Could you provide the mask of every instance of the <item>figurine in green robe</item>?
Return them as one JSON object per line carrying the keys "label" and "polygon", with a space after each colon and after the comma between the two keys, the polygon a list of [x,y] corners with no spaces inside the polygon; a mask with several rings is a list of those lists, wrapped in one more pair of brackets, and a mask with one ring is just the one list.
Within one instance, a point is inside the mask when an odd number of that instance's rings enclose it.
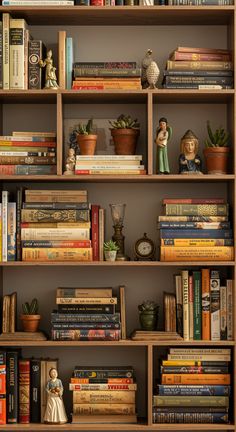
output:
{"label": "figurine in green robe", "polygon": [[156,173],[163,174],[169,174],[170,172],[168,158],[168,151],[167,144],[170,139],[171,139],[172,133],[172,128],[168,125],[167,120],[166,118],[162,117],[159,121],[159,127],[157,128],[155,141],[157,145],[157,152],[156,169]]}

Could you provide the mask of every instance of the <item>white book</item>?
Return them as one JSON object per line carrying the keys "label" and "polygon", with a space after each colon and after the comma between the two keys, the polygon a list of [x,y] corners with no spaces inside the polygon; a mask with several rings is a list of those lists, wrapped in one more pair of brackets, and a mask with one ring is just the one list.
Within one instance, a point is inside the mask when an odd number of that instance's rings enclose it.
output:
{"label": "white book", "polygon": [[10,17],[9,13],[3,13],[2,17],[3,27],[3,89],[5,90],[9,89],[10,68],[9,53],[9,37],[10,21]]}
{"label": "white book", "polygon": [[227,305],[227,340],[233,340],[233,281],[230,279],[229,278],[226,282],[227,293],[227,297],[226,301]]}
{"label": "white book", "polygon": [[108,161],[114,160],[118,161],[129,160],[135,160],[137,161],[142,160],[142,155],[100,155],[96,155],[92,156],[76,156],[76,161],[86,161],[84,160],[94,161],[98,160],[103,161],[110,160]]}
{"label": "white book", "polygon": [[226,286],[221,286],[220,289],[220,339],[223,340],[227,340],[227,291]]}
{"label": "white book", "polygon": [[59,86],[62,90],[66,88],[66,31],[59,31],[58,34],[58,80]]}
{"label": "white book", "polygon": [[229,355],[231,354],[231,350],[230,349],[222,348],[198,348],[200,347],[195,348],[191,348],[187,347],[189,348],[170,348],[169,351],[170,354],[216,354]]}
{"label": "white book", "polygon": [[8,242],[7,234],[8,214],[8,198],[9,192],[7,191],[2,191],[2,260],[3,262],[7,262]]}
{"label": "white book", "polygon": [[10,89],[25,89],[25,34],[27,27],[26,21],[23,19],[10,19]]}
{"label": "white book", "polygon": [[105,223],[104,218],[105,214],[104,214],[105,212],[103,208],[100,208],[99,211],[99,261],[104,261],[104,253],[103,249],[104,241],[104,233]]}
{"label": "white book", "polygon": [[189,274],[188,270],[183,270],[181,271],[182,281],[183,303],[183,336],[184,340],[189,340],[190,336],[190,331],[189,333],[190,328],[189,323],[189,280]]}
{"label": "white book", "polygon": [[210,295],[211,301],[210,301],[211,323],[211,340],[215,341],[219,341],[220,339],[220,285],[219,272],[217,271],[211,271],[210,286]]}
{"label": "white book", "polygon": [[132,165],[94,165],[96,164],[90,165],[84,165],[76,163],[75,168],[77,170],[119,170],[138,170],[136,169],[144,170],[146,166],[142,165],[136,165],[138,166]]}
{"label": "white book", "polygon": [[90,240],[90,229],[88,228],[35,228],[21,228],[21,240],[78,240]]}

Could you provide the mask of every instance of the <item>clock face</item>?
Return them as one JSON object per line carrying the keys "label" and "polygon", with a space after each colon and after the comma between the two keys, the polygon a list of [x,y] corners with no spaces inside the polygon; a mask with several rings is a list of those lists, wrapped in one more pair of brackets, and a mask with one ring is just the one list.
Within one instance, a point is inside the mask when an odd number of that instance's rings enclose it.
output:
{"label": "clock face", "polygon": [[140,242],[137,248],[138,253],[143,256],[147,256],[151,254],[153,250],[153,248],[150,242],[146,241],[141,241],[143,242]]}

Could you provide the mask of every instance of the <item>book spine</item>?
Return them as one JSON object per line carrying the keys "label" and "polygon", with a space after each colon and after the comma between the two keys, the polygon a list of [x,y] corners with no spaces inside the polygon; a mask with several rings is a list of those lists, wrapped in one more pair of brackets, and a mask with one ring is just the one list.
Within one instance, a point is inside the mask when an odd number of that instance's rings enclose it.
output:
{"label": "book spine", "polygon": [[188,272],[187,270],[183,270],[181,271],[182,281],[183,301],[183,336],[184,340],[189,340],[190,336],[189,331],[189,295],[188,280],[189,282],[188,276]]}
{"label": "book spine", "polygon": [[126,78],[135,77],[140,77],[141,75],[141,69],[139,68],[133,69],[129,68],[125,69],[121,69],[102,68],[104,69],[98,68],[74,68],[74,77],[96,77],[118,77],[116,78],[123,77],[128,77]]}
{"label": "book spine", "polygon": [[197,354],[210,354],[229,355],[231,354],[231,350],[226,348],[170,348],[169,351],[170,354]]}
{"label": "book spine", "polygon": [[120,338],[120,330],[109,330],[96,329],[92,330],[52,330],[52,340],[82,340],[89,341],[98,340],[102,341],[111,340],[109,341],[115,340],[119,340]]}
{"label": "book spine", "polygon": [[7,416],[6,411],[6,385],[7,387],[6,378],[6,352],[4,351],[0,351],[0,425],[5,425]]}
{"label": "book spine", "polygon": [[201,215],[199,216],[210,215],[223,216],[228,215],[228,205],[226,204],[167,204],[166,203],[165,208],[166,215],[191,215],[195,216]]}
{"label": "book spine", "polygon": [[22,248],[22,261],[32,262],[33,261],[42,261],[40,262],[47,261],[92,261],[92,248]]}
{"label": "book spine", "polygon": [[52,329],[54,330],[58,330],[62,329],[63,330],[70,329],[74,330],[79,329],[85,330],[94,329],[120,329],[120,323],[114,323],[104,322],[106,323],[101,322],[93,323],[95,322],[89,323],[86,322],[82,323],[77,323],[73,322],[71,323],[53,323],[52,325]]}
{"label": "book spine", "polygon": [[194,406],[198,407],[205,406],[211,407],[212,406],[221,406],[228,407],[229,405],[229,398],[224,396],[185,396],[187,397],[181,396],[155,396],[153,397],[154,401],[154,405],[157,406],[183,406],[181,407],[188,406]]}
{"label": "book spine", "polygon": [[223,239],[228,238],[232,238],[232,230],[214,229],[204,229],[200,230],[196,229],[160,229],[160,235],[161,239],[171,238],[172,239],[178,238],[187,239],[208,239],[208,238],[212,239],[219,238]]}
{"label": "book spine", "polygon": [[232,85],[233,83],[233,77],[221,77],[217,76],[213,77],[207,76],[166,76],[164,80],[165,84],[171,84],[169,85],[176,84],[195,84],[199,85],[204,84],[215,85],[219,84],[220,85]]}
{"label": "book spine", "polygon": [[230,386],[222,385],[158,385],[158,394],[161,396],[230,396]]}
{"label": "book spine", "polygon": [[126,312],[125,293],[125,286],[121,286],[119,287],[120,303],[120,310],[121,328],[121,339],[126,340],[127,333],[126,330]]}
{"label": "book spine", "polygon": [[195,301],[194,294],[193,276],[194,275],[190,274],[188,280],[188,300],[189,318],[189,339],[192,340],[193,340],[194,332],[194,299]]}
{"label": "book spine", "polygon": [[169,215],[167,216],[158,216],[158,220],[159,222],[163,221],[170,222],[170,221],[175,222],[190,222],[194,221],[201,222],[221,222],[229,220],[227,216],[172,216],[174,215],[170,216]]}
{"label": "book spine", "polygon": [[233,243],[233,239],[181,239],[178,238],[174,239],[164,238],[166,239],[161,239],[161,246],[165,246],[186,247],[205,247],[226,246],[233,246],[234,242]]}
{"label": "book spine", "polygon": [[25,71],[24,58],[24,43],[26,27],[25,19],[10,19],[10,89],[24,89],[25,85],[24,78]]}
{"label": "book spine", "polygon": [[46,248],[89,248],[91,247],[91,243],[88,239],[88,241],[70,241],[72,242],[66,241],[22,241],[22,247],[25,248],[29,247],[32,248],[41,248],[39,247]]}
{"label": "book spine", "polygon": [[[27,137],[23,139],[25,140],[16,140],[12,141],[7,139],[1,139],[0,142],[1,149],[3,148],[1,147],[6,147],[10,149],[11,151],[15,151],[15,147],[19,148],[19,146],[21,150],[25,150],[26,146],[28,151],[28,146],[30,149],[32,148],[37,150],[39,148],[40,150],[43,149],[46,151],[51,151],[51,148],[53,151],[56,146],[56,142],[47,141],[43,142],[37,141],[28,141],[28,137]],[[24,147],[24,149],[21,149],[21,147]]]}
{"label": "book spine", "polygon": [[212,363],[213,362],[223,361],[228,362],[226,361],[231,361],[231,357],[230,354],[206,354],[202,354],[197,352],[193,354],[192,353],[186,354],[168,354],[168,360],[190,360],[203,361]]}
{"label": "book spine", "polygon": [[135,391],[123,391],[121,390],[117,391],[111,390],[113,391],[99,391],[101,390],[95,391],[89,390],[87,391],[73,391],[73,407],[75,403],[76,404],[102,404],[106,403],[111,404],[135,404]]}
{"label": "book spine", "polygon": [[87,166],[88,165],[81,165],[83,164],[77,162],[75,167],[76,171],[80,171],[82,172],[87,171],[92,172],[90,171],[100,170],[104,171],[121,170],[125,170],[129,171],[133,170],[135,171],[140,170],[144,170],[144,165],[136,165],[138,166],[133,165],[119,164],[121,165],[116,164],[112,165],[108,164],[109,165],[103,164],[105,165],[97,165],[95,164]]}
{"label": "book spine", "polygon": [[85,315],[89,314],[114,314],[115,312],[115,305],[58,305],[58,308],[59,312],[63,313],[76,314],[81,314]]}
{"label": "book spine", "polygon": [[208,366],[210,367],[196,366],[168,366],[167,367],[161,366],[161,373],[168,374],[186,374],[184,373],[191,374],[189,373],[198,374],[211,374],[209,373],[219,374],[223,373],[224,374],[229,373],[229,371],[228,367],[214,367]]}
{"label": "book spine", "polygon": [[104,261],[104,253],[103,248],[105,236],[105,210],[100,208],[99,211],[99,261]]}
{"label": "book spine", "polygon": [[219,424],[225,424],[229,422],[228,414],[220,413],[204,413],[200,412],[180,413],[172,412],[170,408],[168,413],[153,413],[153,423],[179,423],[183,424],[188,423],[192,423],[197,424],[202,423],[206,424],[210,423]]}
{"label": "book spine", "polygon": [[210,292],[211,302],[210,306],[211,314],[211,340],[218,341],[220,340],[220,285],[219,272],[215,271],[211,271],[210,286]]}
{"label": "book spine", "polygon": [[202,332],[201,313],[202,315],[201,306],[201,275],[200,271],[194,271],[193,273],[194,287],[194,334],[193,336],[194,340],[201,340],[202,336]]}
{"label": "book spine", "polygon": [[91,175],[89,174],[98,175],[114,175],[118,174],[123,175],[144,175],[146,174],[146,170],[138,170],[130,169],[132,170],[126,169],[108,169],[104,170],[100,169],[92,170],[87,170],[76,169],[75,172],[76,175]]}
{"label": "book spine", "polygon": [[3,261],[2,256],[2,235],[3,237],[2,230],[2,205],[0,202],[0,262]]}
{"label": "book spine", "polygon": [[40,165],[47,165],[56,164],[56,158],[52,156],[47,156],[49,157],[43,156],[16,156],[0,156],[0,164],[11,165],[18,165],[16,164],[29,165],[33,164]]}
{"label": "book spine", "polygon": [[11,202],[7,204],[7,261],[15,261],[16,259],[16,203]]}
{"label": "book spine", "polygon": [[187,247],[184,248],[178,247],[161,246],[161,261],[168,261],[172,262],[175,261],[208,261],[229,261],[233,260],[234,254],[234,248],[230,246],[214,247],[203,248]]}
{"label": "book spine", "polygon": [[126,415],[135,414],[135,404],[124,404],[126,403],[118,404],[113,403],[109,404],[110,403],[104,404],[88,404],[82,403],[84,404],[74,404],[73,407],[73,414],[80,415],[108,415],[115,414]]}
{"label": "book spine", "polygon": [[211,325],[210,304],[210,270],[206,268],[201,270],[202,276],[202,339],[205,340],[210,340],[211,338]]}
{"label": "book spine", "polygon": [[233,340],[233,281],[228,279],[226,282],[227,294],[227,336],[227,340]]}
{"label": "book spine", "polygon": [[115,161],[135,161],[139,164],[142,159],[142,156],[140,155],[118,155],[120,156],[114,155],[106,155],[82,156],[78,156],[80,155],[76,156],[76,161],[93,161],[91,162],[97,161],[106,161],[104,162],[111,161],[112,163]]}
{"label": "book spine", "polygon": [[65,305],[74,304],[88,304],[86,305],[93,304],[117,304],[117,298],[113,297],[109,298],[108,297],[102,298],[96,297],[98,298],[89,297],[91,298],[87,297],[83,298],[84,297],[71,297],[73,298],[65,297],[67,298],[61,297],[62,298],[58,297],[56,299],[56,304],[67,304]]}
{"label": "book spine", "polygon": [[119,378],[123,378],[127,377],[128,378],[132,378],[133,376],[133,370],[131,369],[126,370],[126,369],[118,370],[120,369],[114,370],[96,370],[98,369],[90,370],[84,370],[74,369],[73,376],[76,378],[91,378],[89,377],[95,378],[98,380],[102,379]]}
{"label": "book spine", "polygon": [[90,210],[62,210],[58,211],[58,210],[29,209],[22,209],[22,222],[60,222],[90,222]]}
{"label": "book spine", "polygon": [[73,38],[69,37],[67,37],[66,40],[66,87],[69,91],[72,87],[72,83],[73,65]]}
{"label": "book spine", "polygon": [[191,69],[196,70],[233,70],[233,66],[232,62],[223,62],[217,61],[205,62],[201,61],[197,62],[189,61],[180,61],[182,62],[168,60],[167,63],[167,70],[173,70],[171,69],[178,70],[187,70]]}
{"label": "book spine", "polygon": [[196,61],[231,61],[231,56],[228,52],[228,54],[214,53],[199,53],[191,52],[187,53],[175,51],[171,60]]}
{"label": "book spine", "polygon": [[92,324],[96,326],[97,323],[101,323],[101,324],[105,323],[110,324],[114,323],[117,324],[120,322],[120,315],[119,313],[111,314],[103,313],[95,314],[97,313],[91,314],[78,314],[80,313],[72,314],[68,313],[69,312],[67,309],[67,313],[53,313],[51,315],[51,323],[70,323],[68,324],[77,323],[81,323],[83,326],[85,322],[88,325],[92,325]]}
{"label": "book spine", "polygon": [[55,210],[89,210],[90,206],[88,203],[56,203],[58,202],[46,203],[41,202],[39,203],[23,203],[22,208],[25,209],[30,209]]}
{"label": "book spine", "polygon": [[8,249],[7,233],[8,221],[8,191],[2,191],[2,260],[3,262],[7,262],[7,258],[8,254],[7,255]]}
{"label": "book spine", "polygon": [[30,40],[29,43],[29,47],[28,68],[28,88],[31,89],[41,89],[42,87],[42,69],[39,65],[39,61],[43,58],[44,53],[43,52],[43,44],[41,40]]}
{"label": "book spine", "polygon": [[99,261],[99,206],[97,205],[92,205],[91,208],[91,216],[92,228],[91,230],[92,238],[93,260],[94,261]]}
{"label": "book spine", "polygon": [[40,423],[41,416],[40,409],[40,372],[41,360],[31,359],[30,362],[30,399],[31,403],[30,412],[30,419],[31,423]]}
{"label": "book spine", "polygon": [[[189,413],[193,412],[196,413],[200,411],[203,413],[220,413],[227,414],[229,410],[227,407],[201,407],[201,410],[199,410],[199,407],[180,407],[176,406],[171,408],[171,412],[180,413]],[[164,406],[159,407],[155,406],[154,408],[153,406],[153,412],[158,413],[162,413],[160,412],[166,413],[170,412],[170,411],[169,407],[162,407]]]}
{"label": "book spine", "polygon": [[179,199],[171,198],[166,198],[162,200],[162,203],[163,205],[168,204],[224,204],[225,202],[225,200],[220,198],[211,198],[207,199],[191,198],[183,198]]}
{"label": "book spine", "polygon": [[3,175],[45,175],[56,174],[56,165],[34,165],[30,166],[26,165],[0,165],[0,174]]}
{"label": "book spine", "polygon": [[3,22],[1,22],[0,25],[0,89],[4,88],[3,87]]}
{"label": "book spine", "polygon": [[108,297],[108,298],[112,297],[112,288],[84,288],[57,288],[56,295],[58,297],[65,297],[63,298],[72,297],[86,297],[84,298],[91,297]]}
{"label": "book spine", "polygon": [[92,84],[91,82],[86,84],[84,83],[80,83],[74,82],[72,88],[75,90],[120,90],[142,90],[141,83],[116,82],[108,83],[106,83]]}
{"label": "book spine", "polygon": [[25,424],[30,423],[30,361],[28,360],[24,360],[20,359],[19,362],[19,423],[21,423]]}
{"label": "book spine", "polygon": [[7,385],[7,423],[14,424],[18,422],[18,380],[19,379],[18,374],[18,352],[10,351],[7,354],[7,381],[6,379]]}
{"label": "book spine", "polygon": [[175,280],[176,300],[176,321],[177,331],[182,337],[183,335],[183,301],[182,284],[182,280],[181,275],[175,275]]}
{"label": "book spine", "polygon": [[76,384],[70,383],[69,386],[69,390],[77,392],[80,391],[136,391],[137,389],[137,384],[98,384],[100,383],[94,384]]}
{"label": "book spine", "polygon": [[29,49],[29,41],[31,37],[30,38],[29,30],[27,29],[25,29],[24,34],[23,47],[24,45],[24,89],[27,90],[28,88],[28,67]]}
{"label": "book spine", "polygon": [[71,228],[66,229],[62,228],[53,228],[49,229],[45,228],[40,229],[34,228],[21,228],[21,239],[24,240],[68,240],[66,241],[73,240],[89,240],[90,234],[90,230],[87,228]]}
{"label": "book spine", "polygon": [[210,84],[186,83],[178,83],[180,84],[174,83],[164,83],[163,86],[163,88],[170,89],[197,89],[204,90],[208,89],[213,90],[227,89],[231,89],[233,88],[233,84],[228,85],[220,84]]}
{"label": "book spine", "polygon": [[230,229],[230,223],[228,222],[215,222],[211,223],[207,222],[159,222],[159,227],[161,228],[176,229]]}
{"label": "book spine", "polygon": [[58,72],[59,82],[59,86],[62,90],[66,88],[66,31],[59,31],[58,34],[58,58],[59,68]]}
{"label": "book spine", "polygon": [[133,384],[133,378],[112,378],[100,380],[98,380],[95,378],[76,378],[72,377],[71,379],[71,383],[74,384],[110,384],[114,385],[127,384]]}
{"label": "book spine", "polygon": [[16,257],[17,261],[21,261],[21,211],[23,195],[23,190],[22,188],[18,188],[17,191],[16,210]]}
{"label": "book spine", "polygon": [[9,56],[10,52],[9,37],[10,21],[10,17],[9,13],[3,13],[2,17],[3,27],[3,89],[5,90],[9,89],[10,71],[10,60],[9,62],[10,57]]}
{"label": "book spine", "polygon": [[74,64],[74,68],[83,68],[88,69],[92,68],[107,69],[117,69],[115,68],[122,69],[127,69],[125,68],[131,69],[135,69],[137,66],[136,62],[75,62]]}
{"label": "book spine", "polygon": [[211,366],[220,367],[228,367],[228,361],[230,361],[229,357],[228,359],[224,361],[217,359],[219,360],[210,360],[212,359],[204,360],[188,360],[184,359],[172,360],[164,360],[162,361],[162,365],[167,367],[172,366],[177,366],[181,367],[188,366],[203,366],[207,367]]}
{"label": "book spine", "polygon": [[227,340],[227,290],[226,286],[221,286],[220,289],[220,340]]}

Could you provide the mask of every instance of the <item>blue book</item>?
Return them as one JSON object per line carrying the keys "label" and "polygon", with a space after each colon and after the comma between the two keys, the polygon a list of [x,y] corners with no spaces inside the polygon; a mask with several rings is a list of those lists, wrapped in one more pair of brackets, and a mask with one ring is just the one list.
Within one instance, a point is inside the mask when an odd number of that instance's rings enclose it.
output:
{"label": "blue book", "polygon": [[159,226],[162,230],[164,228],[177,229],[230,229],[230,222],[194,222],[196,221],[190,222],[166,222],[162,221],[164,222],[159,222]]}
{"label": "blue book", "polygon": [[72,82],[73,64],[73,40],[71,37],[67,37],[66,40],[66,89],[70,90],[72,87]]}
{"label": "blue book", "polygon": [[184,229],[160,229],[160,237],[163,238],[179,238],[206,239],[211,239],[220,238],[218,239],[232,238],[232,230],[214,229],[201,229],[203,230],[195,229],[190,229],[192,230]]}
{"label": "blue book", "polygon": [[229,385],[158,385],[158,394],[161,396],[230,396],[231,388]]}

